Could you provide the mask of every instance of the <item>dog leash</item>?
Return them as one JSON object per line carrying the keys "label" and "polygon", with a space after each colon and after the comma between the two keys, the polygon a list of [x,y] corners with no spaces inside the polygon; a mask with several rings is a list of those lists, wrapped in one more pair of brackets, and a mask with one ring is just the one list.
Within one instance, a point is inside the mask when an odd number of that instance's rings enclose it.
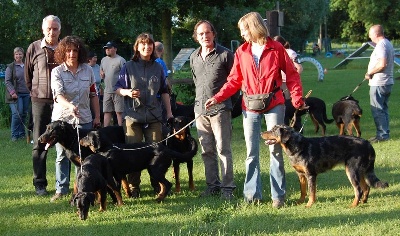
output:
{"label": "dog leash", "polygon": [[358,89],[362,84],[365,80],[367,80],[365,77],[355,88],[347,97],[346,95],[346,99],[348,99],[354,92],[358,90]]}
{"label": "dog leash", "polygon": [[81,164],[80,166],[80,170],[82,173],[82,162],[81,151],[80,142],[79,127],[79,118],[75,117],[74,118],[73,125],[75,125],[77,131],[77,135],[78,149],[79,160]]}
{"label": "dog leash", "polygon": [[[299,109],[296,109],[294,113],[293,117],[291,121],[290,126],[291,127],[293,128],[296,121],[296,116]],[[309,97],[311,95],[312,91],[313,90],[309,90],[305,97],[305,99]],[[304,124],[303,125],[304,127]]]}
{"label": "dog leash", "polygon": [[120,150],[127,151],[131,151],[143,149],[150,147],[154,147],[156,145],[168,140],[169,139],[182,131],[196,121],[199,117],[203,115],[204,112],[203,112],[196,117],[190,122],[180,129],[174,133],[168,136],[164,139],[158,142],[155,142],[143,147],[136,148],[132,149],[121,148],[113,144],[112,147]]}

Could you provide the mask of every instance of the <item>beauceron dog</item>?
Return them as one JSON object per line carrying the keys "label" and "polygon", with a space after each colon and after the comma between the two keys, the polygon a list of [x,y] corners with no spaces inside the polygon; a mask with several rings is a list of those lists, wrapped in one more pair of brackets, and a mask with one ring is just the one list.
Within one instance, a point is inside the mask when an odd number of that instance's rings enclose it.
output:
{"label": "beauceron dog", "polygon": [[113,172],[113,175],[120,188],[122,180],[122,185],[128,197],[132,196],[126,183],[126,175],[133,172],[141,171],[147,169],[151,178],[160,185],[160,190],[158,193],[156,198],[157,202],[162,202],[171,189],[172,185],[165,177],[167,171],[171,164],[173,159],[178,159],[182,161],[191,159],[197,153],[197,143],[194,139],[191,143],[191,147],[190,151],[183,153],[177,152],[160,143],[144,143],[122,144],[114,144],[109,141],[100,130],[98,131],[92,131],[87,134],[87,136],[81,139],[80,144],[83,146],[91,148],[93,152],[100,153],[108,158]]}
{"label": "beauceron dog", "polygon": [[91,154],[84,159],[81,166],[78,171],[76,179],[77,185],[77,192],[74,196],[72,202],[78,209],[78,214],[81,220],[85,220],[87,219],[90,206],[91,204],[93,207],[97,195],[99,197],[100,207],[99,211],[106,211],[106,199],[108,188],[112,189],[117,199],[118,206],[123,205],[121,195],[119,190],[113,178],[112,171],[107,158],[99,154]]}
{"label": "beauceron dog", "polygon": [[309,199],[306,207],[311,207],[316,200],[316,181],[317,175],[331,169],[340,163],[344,163],[347,176],[354,189],[355,195],[351,207],[355,207],[360,203],[366,203],[370,192],[370,187],[379,188],[384,188],[388,187],[388,183],[379,180],[374,171],[375,155],[374,149],[370,143],[363,139],[352,136],[333,136],[309,138],[303,137],[300,133],[296,132],[290,127],[283,125],[276,125],[269,131],[262,132],[261,135],[267,145],[279,143],[290,159],[290,163],[296,171],[299,178],[301,194],[298,203],[305,202],[307,182],[308,183]]}
{"label": "beauceron dog", "polygon": [[[77,132],[77,127],[73,125],[63,121],[54,121],[47,125],[46,130],[39,138],[39,142],[46,143],[46,150],[55,145],[58,141],[66,150],[66,155],[69,160],[75,165],[80,168],[82,159],[83,160],[88,156],[93,153],[90,148],[85,147],[81,146],[79,151],[78,133],[81,140],[92,129],[78,129],[79,132]],[[99,128],[111,142],[122,143],[125,141],[125,135],[122,127],[118,126],[108,126],[108,127]],[[117,201],[116,196],[114,196],[113,192],[110,188],[109,192],[115,203]],[[74,193],[77,193],[76,181],[74,184]]]}
{"label": "beauceron dog", "polygon": [[353,125],[357,133],[357,137],[361,137],[360,120],[362,114],[362,110],[359,105],[359,102],[351,96],[347,96],[342,98],[337,102],[333,104],[332,111],[332,115],[334,119],[339,130],[339,135],[344,135],[346,130],[348,135],[353,135]]}
{"label": "beauceron dog", "polygon": [[[188,117],[182,116],[177,116],[176,118],[175,116],[171,125],[170,132],[168,136],[175,134],[169,138],[166,142],[167,147],[173,150],[181,153],[185,153],[190,152],[192,147],[191,143],[196,142],[190,133],[190,128],[186,125],[190,122]],[[180,192],[181,188],[180,183],[180,164],[186,162],[187,166],[189,181],[189,190],[195,190],[195,187],[193,177],[193,158],[197,151],[198,150],[194,150],[192,158],[186,159],[173,159],[173,176],[175,180],[175,192]],[[175,133],[179,131],[179,133]]]}
{"label": "beauceron dog", "polygon": [[324,137],[326,132],[326,127],[325,123],[329,124],[333,122],[333,119],[328,119],[326,113],[326,104],[322,99],[314,97],[305,98],[305,103],[309,108],[306,110],[298,110],[295,118],[294,115],[296,110],[293,106],[290,99],[285,100],[285,113],[284,124],[289,125],[292,118],[297,119],[293,128],[297,131],[301,131],[300,130],[302,126],[301,122],[301,118],[304,114],[308,113],[314,125],[315,129],[315,133],[318,133],[320,125],[321,127],[321,133]]}

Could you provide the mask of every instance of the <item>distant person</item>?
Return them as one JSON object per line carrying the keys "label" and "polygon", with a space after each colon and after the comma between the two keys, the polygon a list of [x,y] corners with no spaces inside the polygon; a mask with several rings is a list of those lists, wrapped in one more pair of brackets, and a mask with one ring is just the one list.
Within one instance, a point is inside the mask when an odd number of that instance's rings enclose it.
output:
{"label": "distant person", "polygon": [[[96,94],[95,79],[93,71],[87,63],[87,53],[84,42],[78,36],[67,36],[60,41],[55,53],[55,59],[60,65],[53,69],[51,75],[51,87],[55,103],[51,118],[54,121],[63,121],[75,125],[83,129],[91,129],[100,125],[100,114],[98,98]],[[65,148],[59,143],[55,144],[57,154],[56,163],[56,193],[51,199],[52,202],[62,198],[69,193],[70,173],[71,163],[67,157]],[[91,109],[94,111],[95,117],[93,120],[92,116]]]}
{"label": "distant person", "polygon": [[24,69],[25,69],[25,79],[27,87],[30,91],[32,103],[33,131],[33,147],[32,151],[33,169],[33,184],[35,187],[36,194],[40,196],[47,195],[48,193],[46,189],[48,182],[46,176],[46,168],[47,150],[45,150],[45,144],[38,142],[39,136],[46,131],[46,125],[50,123],[53,104],[53,98],[50,85],[51,80],[50,75],[52,69],[59,65],[54,61],[54,51],[58,45],[61,26],[61,21],[57,16],[49,15],[43,19],[42,26],[42,30],[44,38],[31,43],[27,50]]}
{"label": "distant person", "polygon": [[[102,123],[103,121],[103,97],[103,90],[101,86],[102,80],[101,76],[100,75],[100,67],[97,63],[97,54],[92,51],[88,53],[88,65],[90,65],[92,67],[96,81],[96,85],[97,95],[99,99],[100,107],[100,117]],[[93,111],[92,112],[93,118],[95,118],[95,115]]]}
{"label": "distant person", "polygon": [[[206,101],[205,105],[207,109],[211,109],[222,102],[228,99],[240,89],[243,89],[243,100],[242,104],[243,114],[243,128],[247,151],[245,163],[246,167],[246,174],[244,184],[243,194],[245,202],[250,203],[259,203],[262,199],[262,190],[260,160],[260,136],[262,121],[264,117],[268,131],[277,124],[284,124],[284,97],[280,87],[282,83],[281,70],[287,75],[287,85],[292,95],[292,104],[297,109],[305,109],[306,107],[302,97],[302,87],[299,74],[296,71],[283,46],[269,37],[269,32],[260,14],[256,12],[251,12],[241,17],[238,23],[241,35],[245,41],[235,52],[234,63],[226,82],[220,90],[211,98]],[[272,203],[272,207],[277,208],[284,206],[286,191],[286,183],[282,150],[281,144],[273,144],[269,145],[270,159],[270,183]],[[262,102],[249,102],[249,96],[255,99],[260,95],[264,95],[269,93],[273,93],[269,104]]]}
{"label": "distant person", "polygon": [[169,73],[168,69],[162,57],[163,57],[164,51],[164,47],[162,43],[157,41],[156,43],[155,41],[155,51],[157,58],[155,61],[162,65],[164,73],[165,76],[168,77]]}
{"label": "distant person", "polygon": [[104,47],[107,56],[101,60],[100,70],[100,74],[104,81],[105,89],[104,87],[103,101],[104,127],[109,126],[111,122],[113,112],[116,112],[117,121],[114,120],[114,124],[116,123],[122,127],[124,106],[122,97],[115,93],[114,87],[118,79],[119,74],[121,69],[126,62],[126,60],[122,57],[117,54],[117,46],[114,42],[110,41]]}
{"label": "distant person", "polygon": [[[295,67],[297,72],[300,74],[302,73],[303,69],[302,65],[299,63],[298,56],[296,52],[290,48],[290,43],[287,41],[281,36],[276,36],[273,38],[275,42],[276,41],[280,42],[284,47],[289,56],[289,57],[292,61]],[[281,88],[283,90],[285,97],[285,99],[290,99],[290,93],[286,85],[286,75],[283,71],[282,73],[282,80],[283,82]]]}
{"label": "distant person", "polygon": [[195,105],[194,109],[196,117],[200,116],[196,121],[197,131],[202,152],[201,154],[205,169],[205,173],[206,189],[199,195],[202,197],[216,195],[225,200],[232,200],[234,197],[233,192],[236,187],[234,180],[233,162],[231,146],[232,131],[231,120],[232,100],[228,99],[223,102],[212,110],[206,110],[204,105],[206,100],[214,96],[226,82],[234,61],[234,57],[232,52],[216,42],[217,33],[213,25],[209,21],[203,20],[197,23],[194,28],[193,39],[201,45],[190,55],[190,63],[192,74],[196,89]]}
{"label": "distant person", "polygon": [[394,82],[393,78],[394,60],[394,50],[392,44],[385,37],[383,27],[380,25],[373,25],[369,30],[369,37],[376,45],[371,55],[365,79],[369,79],[370,92],[369,90],[371,111],[373,116],[376,128],[376,135],[368,140],[371,142],[380,142],[389,140],[390,136],[388,104]]}
{"label": "distant person", "polygon": [[30,104],[30,93],[26,85],[24,74],[24,64],[23,60],[24,56],[24,50],[20,47],[16,47],[13,51],[14,61],[7,66],[5,74],[5,83],[7,91],[10,95],[12,99],[11,101],[5,101],[9,103],[12,114],[11,123],[11,140],[16,141],[19,139],[25,139],[25,125],[27,118],[29,110]]}
{"label": "distant person", "polygon": [[[123,125],[126,143],[148,142],[149,143],[162,141],[162,111],[158,101],[159,94],[165,107],[168,119],[173,117],[171,112],[170,99],[165,76],[161,65],[155,61],[157,57],[154,51],[154,40],[150,34],[146,33],[142,33],[137,38],[133,48],[134,54],[132,59],[125,64],[121,70],[119,79],[115,86],[116,93],[124,98],[124,120]],[[132,197],[136,198],[140,197],[140,192],[141,172],[128,174],[128,182]],[[153,189],[157,191],[159,187],[158,183],[152,182]]]}

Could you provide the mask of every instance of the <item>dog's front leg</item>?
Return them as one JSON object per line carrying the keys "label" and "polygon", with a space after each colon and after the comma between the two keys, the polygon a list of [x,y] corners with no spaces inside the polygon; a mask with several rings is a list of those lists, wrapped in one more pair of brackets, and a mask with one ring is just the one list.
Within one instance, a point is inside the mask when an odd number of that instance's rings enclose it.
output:
{"label": "dog's front leg", "polygon": [[307,195],[307,179],[303,173],[297,173],[298,175],[300,185],[300,189],[301,193],[299,200],[298,199],[297,204],[301,204],[304,203],[306,195]]}
{"label": "dog's front leg", "polygon": [[179,167],[180,163],[178,161],[174,161],[173,164],[174,175],[175,183],[175,192],[179,192],[181,191],[180,182],[180,165]]}
{"label": "dog's front leg", "polygon": [[312,205],[316,200],[316,175],[311,175],[309,176],[308,177],[308,181],[309,195],[309,199],[307,204],[306,207],[311,207]]}
{"label": "dog's front leg", "polygon": [[193,176],[193,160],[191,160],[187,162],[187,166],[189,178],[189,189],[193,191],[195,190],[195,188]]}

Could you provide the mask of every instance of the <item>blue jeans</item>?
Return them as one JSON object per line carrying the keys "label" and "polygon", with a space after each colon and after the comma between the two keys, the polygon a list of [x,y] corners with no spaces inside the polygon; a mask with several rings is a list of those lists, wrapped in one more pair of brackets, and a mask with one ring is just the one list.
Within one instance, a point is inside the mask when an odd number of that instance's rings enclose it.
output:
{"label": "blue jeans", "polygon": [[25,137],[25,127],[24,125],[26,122],[27,115],[29,110],[30,100],[30,94],[28,93],[18,93],[18,98],[16,102],[17,103],[10,103],[9,105],[12,113],[11,126],[11,134],[12,138],[16,139]]}
{"label": "blue jeans", "polygon": [[[57,143],[55,144],[57,155],[55,163],[56,171],[55,175],[56,177],[56,184],[55,182],[56,193],[59,193],[66,194],[69,192],[70,178],[71,163],[68,158],[67,158],[65,153],[65,149],[61,144]],[[92,122],[88,123],[79,125],[80,130],[81,129],[89,129],[93,128],[92,126]],[[77,169],[75,167],[75,173],[77,173]],[[84,137],[79,137],[82,138]]]}
{"label": "blue jeans", "polygon": [[[246,168],[246,174],[243,193],[244,195],[245,201],[250,202],[256,199],[262,200],[262,189],[260,165],[260,143],[261,121],[263,116],[265,117],[265,121],[267,126],[267,130],[269,130],[277,124],[284,124],[284,105],[279,105],[265,113],[261,114],[248,111],[243,111],[243,126],[247,152],[247,157],[245,162]],[[270,161],[270,174],[271,194],[272,200],[284,200],[286,193],[286,184],[282,148],[279,143],[274,145],[269,145]]]}
{"label": "blue jeans", "polygon": [[376,126],[376,139],[388,139],[390,135],[389,124],[388,102],[392,89],[392,85],[387,85],[385,86],[370,86],[370,103],[372,115]]}

